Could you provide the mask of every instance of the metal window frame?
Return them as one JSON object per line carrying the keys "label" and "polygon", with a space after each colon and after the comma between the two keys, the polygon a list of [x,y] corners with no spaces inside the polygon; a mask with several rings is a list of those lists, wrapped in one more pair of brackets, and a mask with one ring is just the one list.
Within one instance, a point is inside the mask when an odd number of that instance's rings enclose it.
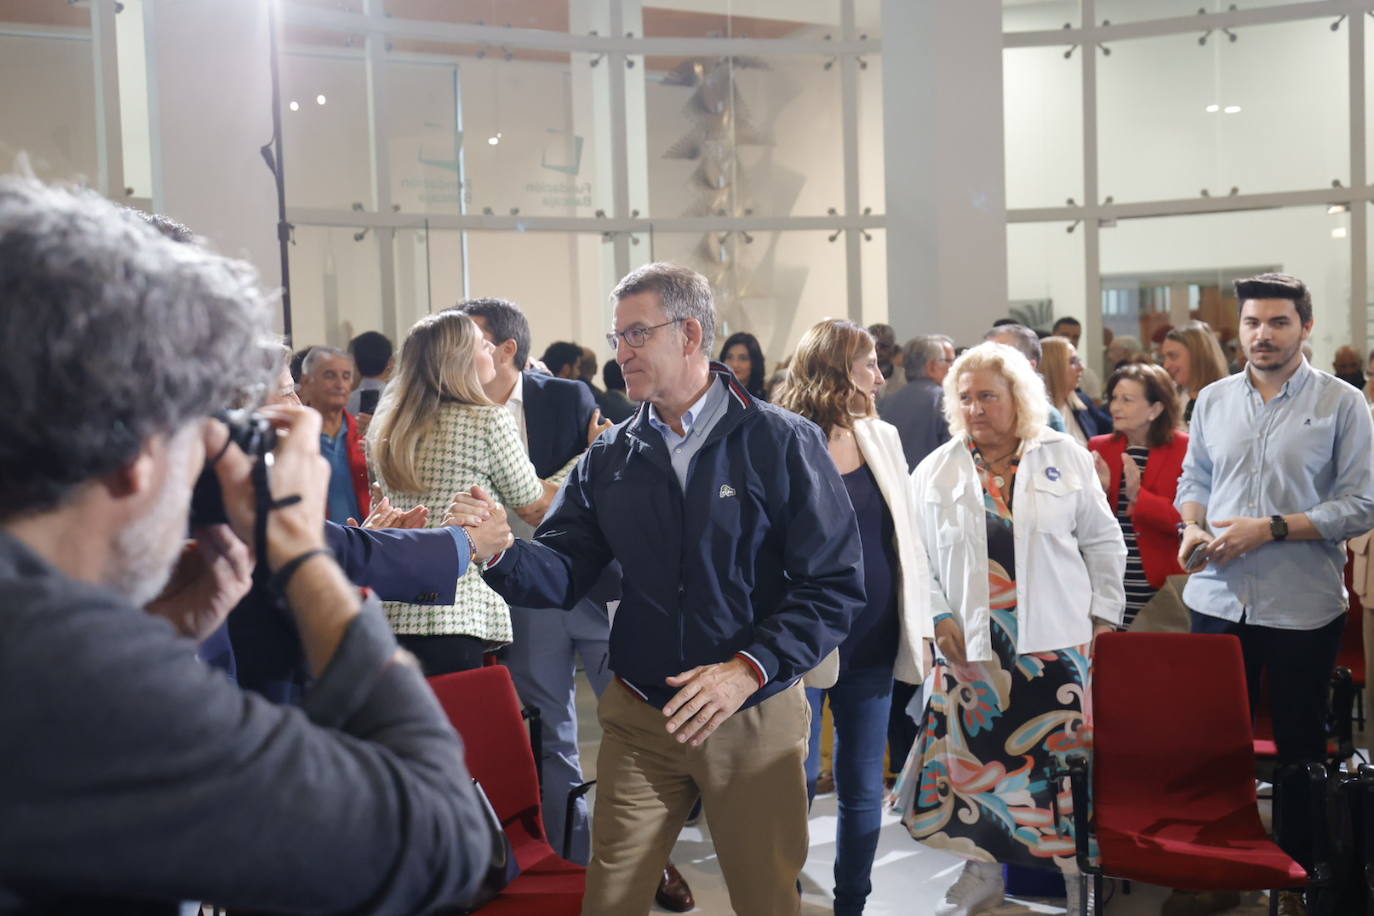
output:
{"label": "metal window frame", "polygon": [[[1374,188],[1369,187],[1366,163],[1367,137],[1365,74],[1366,15],[1374,16],[1374,0],[1319,0],[1278,6],[1126,23],[1096,25],[1096,0],[1081,0],[1081,25],[1055,30],[1003,32],[1003,50],[1078,45],[1082,84],[1084,205],[1008,209],[1007,224],[1082,221],[1084,236],[1085,339],[1100,340],[1102,317],[1100,237],[1102,223],[1125,219],[1204,214],[1349,203],[1350,295],[1347,334],[1358,352],[1367,352],[1374,323],[1374,309],[1370,308],[1368,282],[1369,205],[1374,204]],[[1228,196],[1143,201],[1109,204],[1100,202],[1097,135],[1097,56],[1099,43],[1198,32],[1226,28],[1328,19],[1335,22],[1340,16],[1348,37],[1350,187],[1328,187]],[[1089,348],[1090,359],[1097,359],[1097,348]]]}
{"label": "metal window frame", "polygon": [[[631,270],[631,235],[656,232],[805,231],[841,232],[844,236],[848,316],[857,322],[864,319],[861,242],[867,231],[886,227],[883,213],[861,213],[858,132],[859,57],[881,55],[882,40],[857,36],[854,0],[840,0],[839,39],[651,38],[630,35],[623,29],[621,0],[608,0],[611,20],[610,36],[578,35],[524,29],[397,19],[384,15],[381,0],[365,0],[362,14],[302,6],[282,0],[282,24],[364,36],[363,48],[315,48],[292,44],[283,48],[283,53],[362,59],[368,66],[369,134],[372,146],[375,208],[360,210],[313,207],[288,207],[288,221],[299,226],[374,228],[381,242],[383,315],[395,316],[394,251],[388,242],[398,229],[449,229],[463,232],[465,292],[467,232],[472,231],[599,233],[613,245],[614,268],[621,276]],[[385,164],[376,95],[387,62],[462,64],[465,58],[450,55],[386,51],[387,41],[396,38],[605,55],[611,84],[612,210],[605,217],[551,217],[472,214],[420,214],[393,212],[388,192],[390,176],[380,171]],[[651,55],[704,55],[805,56],[836,59],[841,83],[844,189],[842,210],[826,216],[644,218],[630,208],[629,143],[625,114],[627,60]]]}

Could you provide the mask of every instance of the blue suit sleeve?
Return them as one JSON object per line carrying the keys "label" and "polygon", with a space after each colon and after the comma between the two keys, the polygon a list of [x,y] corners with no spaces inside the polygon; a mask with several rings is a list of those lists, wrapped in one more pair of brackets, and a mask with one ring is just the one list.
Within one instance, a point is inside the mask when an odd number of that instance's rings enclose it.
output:
{"label": "blue suit sleeve", "polygon": [[451,605],[455,597],[457,580],[466,572],[469,561],[468,544],[462,533],[441,529],[368,529],[327,522],[326,540],[343,571],[354,584],[371,589],[381,599],[428,605]]}

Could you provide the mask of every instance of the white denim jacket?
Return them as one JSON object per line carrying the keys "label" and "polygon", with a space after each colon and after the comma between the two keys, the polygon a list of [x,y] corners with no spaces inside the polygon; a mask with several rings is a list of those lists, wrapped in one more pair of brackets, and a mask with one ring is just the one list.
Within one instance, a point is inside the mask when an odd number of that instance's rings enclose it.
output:
{"label": "white denim jacket", "polygon": [[[1090,642],[1093,617],[1119,625],[1124,611],[1123,578],[1126,554],[1122,533],[1096,477],[1091,454],[1068,436],[1045,428],[1035,440],[1025,440],[1014,484],[1013,513],[1018,631],[1018,654],[1057,650]],[[962,626],[968,661],[991,661],[995,659],[990,635],[987,537],[982,490],[967,442],[961,436],[944,444],[922,461],[912,475],[922,536],[929,556],[932,614],[953,613]]]}
{"label": "white denim jacket", "polygon": [[[916,511],[899,434],[894,426],[875,418],[863,418],[854,423],[855,439],[860,451],[873,473],[893,520],[898,563],[896,588],[901,633],[894,673],[895,679],[911,684],[921,684],[925,675],[923,640],[933,637],[927,552],[921,541]],[[836,649],[805,677],[806,686],[825,688],[833,686],[838,678],[839,658]]]}

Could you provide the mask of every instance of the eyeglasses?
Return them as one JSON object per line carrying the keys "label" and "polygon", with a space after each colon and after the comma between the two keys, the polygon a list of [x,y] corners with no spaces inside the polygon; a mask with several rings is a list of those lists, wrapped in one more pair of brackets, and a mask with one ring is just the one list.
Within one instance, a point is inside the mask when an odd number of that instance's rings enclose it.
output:
{"label": "eyeglasses", "polygon": [[652,330],[676,324],[686,319],[676,318],[657,325],[646,327],[632,327],[622,332],[611,332],[606,335],[606,339],[612,350],[618,349],[619,342],[622,338],[628,346],[636,349],[641,347],[649,340]]}

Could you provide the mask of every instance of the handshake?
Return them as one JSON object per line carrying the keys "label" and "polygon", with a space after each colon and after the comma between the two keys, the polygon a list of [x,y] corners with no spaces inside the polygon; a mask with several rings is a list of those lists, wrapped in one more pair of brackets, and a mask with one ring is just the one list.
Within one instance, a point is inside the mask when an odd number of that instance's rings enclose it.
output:
{"label": "handshake", "polygon": [[[465,529],[473,547],[472,562],[482,563],[511,546],[514,538],[509,526],[505,509],[491,498],[480,486],[472,486],[469,491],[455,494],[448,508],[442,526],[447,527],[461,527]],[[430,510],[422,505],[404,511],[393,507],[374,482],[372,486],[372,512],[361,525],[367,528],[424,528],[428,523]],[[355,519],[348,519],[349,525],[359,525]]]}

